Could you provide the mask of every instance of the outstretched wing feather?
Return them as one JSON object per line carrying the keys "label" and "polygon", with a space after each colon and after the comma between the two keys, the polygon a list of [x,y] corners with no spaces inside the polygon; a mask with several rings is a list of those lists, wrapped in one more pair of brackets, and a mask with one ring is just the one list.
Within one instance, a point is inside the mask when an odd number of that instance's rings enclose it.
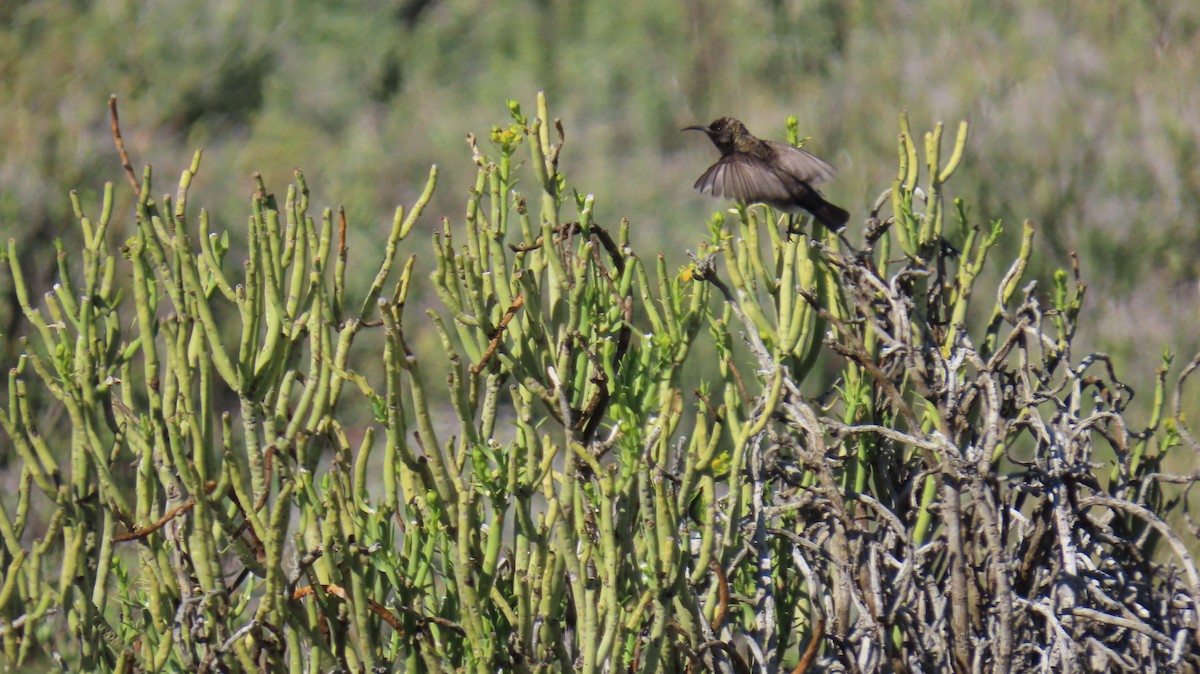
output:
{"label": "outstretched wing feather", "polygon": [[813,186],[835,178],[838,170],[828,163],[805,150],[777,141],[768,141],[777,151],[777,162],[780,170],[801,181]]}
{"label": "outstretched wing feather", "polygon": [[788,202],[791,197],[784,183],[771,167],[761,160],[751,155],[734,152],[723,157],[706,171],[696,182],[694,186],[698,191],[718,197],[732,198],[750,203],[759,202]]}

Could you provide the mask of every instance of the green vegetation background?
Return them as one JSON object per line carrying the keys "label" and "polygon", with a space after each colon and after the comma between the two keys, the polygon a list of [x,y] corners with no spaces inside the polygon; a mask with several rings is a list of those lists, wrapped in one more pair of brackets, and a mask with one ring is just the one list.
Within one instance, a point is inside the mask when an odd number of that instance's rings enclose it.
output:
{"label": "green vegetation background", "polygon": [[[474,169],[462,138],[503,118],[502,100],[545,88],[569,131],[563,173],[599,196],[596,220],[607,225],[629,216],[639,250],[664,252],[676,266],[705,234],[704,218],[721,204],[694,194],[689,185],[716,153],[701,137],[677,134],[679,127],[725,114],[739,116],[759,135],[782,137],[783,116],[797,113],[810,148],[842,169],[827,195],[860,218],[894,171],[896,112],[906,108],[918,129],[966,118],[973,124],[968,166],[956,180],[956,190],[983,220],[1004,218],[1011,255],[1021,217],[1037,225],[1042,279],[1078,250],[1091,291],[1082,347],[1109,350],[1135,388],[1146,393],[1164,345],[1186,355],[1200,345],[1197,297],[1200,196],[1200,4],[1168,1],[1126,2],[949,1],[885,3],[830,0],[518,1],[416,0],[365,2],[333,9],[321,2],[165,2],[43,0],[0,4],[0,239],[21,238],[35,288],[53,278],[52,240],[75,237],[67,191],[77,187],[86,204],[95,204],[104,181],[121,179],[105,108],[110,93],[119,95],[126,141],[135,164],[153,163],[161,176],[178,175],[198,147],[206,156],[193,191],[213,212],[214,230],[242,232],[256,170],[278,191],[299,166],[319,189],[314,204],[348,206],[351,250],[369,251],[386,236],[395,204],[413,201],[432,162],[441,165],[441,185],[424,223],[431,231],[440,215],[458,218]],[[13,362],[15,302],[8,282],[0,279],[0,361]],[[120,190],[122,213],[132,212],[128,190]]]}

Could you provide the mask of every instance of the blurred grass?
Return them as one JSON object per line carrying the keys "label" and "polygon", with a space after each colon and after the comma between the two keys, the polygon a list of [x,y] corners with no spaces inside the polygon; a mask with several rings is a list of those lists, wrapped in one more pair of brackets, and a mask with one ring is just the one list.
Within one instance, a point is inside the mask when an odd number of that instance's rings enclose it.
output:
{"label": "blurred grass", "polygon": [[[692,193],[689,185],[714,155],[707,143],[676,133],[680,126],[732,113],[760,135],[781,138],[783,116],[797,113],[811,149],[842,169],[827,193],[860,221],[895,162],[895,112],[906,108],[917,127],[963,118],[972,121],[971,162],[955,185],[979,222],[1004,218],[1006,255],[1016,250],[1020,219],[1030,217],[1038,229],[1042,285],[1073,249],[1081,253],[1095,325],[1082,325],[1083,347],[1110,350],[1136,389],[1146,391],[1163,345],[1187,354],[1200,345],[1196,300],[1200,168],[1196,160],[1200,128],[1200,4],[1171,2],[1067,2],[1051,8],[1035,1],[899,3],[717,0],[637,2],[411,0],[368,2],[334,10],[321,2],[73,2],[46,0],[0,6],[0,236],[22,238],[38,282],[52,278],[52,256],[31,254],[71,235],[67,190],[77,187],[86,203],[95,203],[102,182],[120,177],[104,104],[111,92],[119,95],[126,141],[135,164],[152,163],[160,175],[177,175],[194,148],[204,147],[206,165],[192,191],[202,195],[244,194],[244,200],[212,204],[214,229],[243,231],[255,168],[278,190],[300,166],[321,189],[315,205],[347,204],[351,249],[369,250],[385,237],[394,205],[414,199],[430,163],[441,164],[443,182],[424,225],[432,229],[439,215],[459,216],[473,169],[462,146],[464,132],[485,133],[504,97],[546,89],[571,130],[566,142],[588,150],[565,153],[564,174],[600,194],[623,194],[623,202],[597,204],[599,223],[631,217],[638,247],[662,251],[675,266],[706,232],[702,221],[720,204]],[[11,288],[0,287],[4,360],[14,357]],[[130,194],[121,190],[120,213],[132,209]]]}

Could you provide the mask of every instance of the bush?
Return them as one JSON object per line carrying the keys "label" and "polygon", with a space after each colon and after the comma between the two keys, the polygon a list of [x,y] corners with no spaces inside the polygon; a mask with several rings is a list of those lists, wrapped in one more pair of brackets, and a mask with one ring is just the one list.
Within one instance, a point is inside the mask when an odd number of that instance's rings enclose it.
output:
{"label": "bush", "polygon": [[[1003,227],[979,224],[944,191],[964,152],[966,124],[943,162],[941,127],[924,137],[924,157],[902,116],[898,176],[867,217],[862,248],[823,230],[795,234],[758,206],[716,215],[692,266],[675,272],[630,250],[627,221],[614,229],[592,220],[594,197],[573,192],[557,168],[564,133],[541,97],[532,121],[511,102],[512,125],[492,129],[487,150],[471,138],[478,173],[461,227],[444,222],[433,238],[439,311],[405,314],[416,254],[396,263],[436,184],[436,168],[418,202],[397,212],[365,298],[347,295],[346,219],[327,209],[315,219],[302,173],[281,202],[258,180],[244,248],[236,249],[187,203],[199,153],[171,198],[153,199],[150,168],[137,181],[136,233],[116,256],[104,234],[112,218],[112,184],[96,221],[74,200],[85,247],[59,256],[60,281],[34,304],[15,241],[6,256],[32,338],[10,375],[8,407],[0,421],[20,460],[16,510],[1,512],[3,654],[9,667],[47,656],[87,671],[451,671],[779,669],[842,671],[1197,668],[1200,579],[1190,554],[1197,538],[1167,525],[1195,478],[1162,472],[1169,451],[1197,451],[1178,402],[1193,359],[1168,397],[1165,357],[1148,427],[1135,430],[1125,416],[1131,396],[1103,355],[1071,351],[1086,286],[1062,272],[1046,296],[1022,278],[1034,249],[1032,225],[994,294],[979,300],[975,283]],[[412,342],[432,332],[446,355],[419,358]],[[61,431],[42,410],[58,406],[67,413]],[[694,391],[683,382],[708,372]]]}

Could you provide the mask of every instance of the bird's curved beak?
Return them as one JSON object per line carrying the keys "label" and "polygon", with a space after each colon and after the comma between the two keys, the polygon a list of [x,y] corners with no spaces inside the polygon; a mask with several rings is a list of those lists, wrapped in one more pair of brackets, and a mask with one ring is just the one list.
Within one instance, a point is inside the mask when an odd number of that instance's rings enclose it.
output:
{"label": "bird's curved beak", "polygon": [[709,129],[704,126],[692,125],[694,126],[688,126],[680,129],[680,133],[690,130],[700,131],[708,133]]}

